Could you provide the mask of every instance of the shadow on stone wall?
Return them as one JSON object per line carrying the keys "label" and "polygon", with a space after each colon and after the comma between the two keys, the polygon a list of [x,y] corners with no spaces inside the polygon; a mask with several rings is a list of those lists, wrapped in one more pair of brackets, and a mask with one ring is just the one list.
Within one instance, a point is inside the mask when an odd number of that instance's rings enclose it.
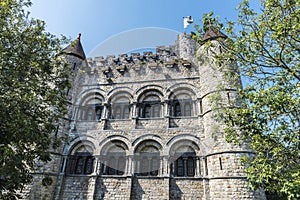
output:
{"label": "shadow on stone wall", "polygon": [[170,192],[169,190],[170,198],[168,199],[173,200],[181,200],[182,198],[182,194],[183,194],[181,190],[177,184],[176,183],[175,179],[171,178],[170,181]]}
{"label": "shadow on stone wall", "polygon": [[94,193],[94,199],[100,200],[104,200],[105,198],[105,194],[107,193],[107,189],[103,181],[102,177],[100,177],[98,176],[96,181],[96,185]]}
{"label": "shadow on stone wall", "polygon": [[142,200],[143,198],[143,194],[145,194],[145,192],[139,182],[138,178],[134,176],[132,180],[131,189],[130,200]]}

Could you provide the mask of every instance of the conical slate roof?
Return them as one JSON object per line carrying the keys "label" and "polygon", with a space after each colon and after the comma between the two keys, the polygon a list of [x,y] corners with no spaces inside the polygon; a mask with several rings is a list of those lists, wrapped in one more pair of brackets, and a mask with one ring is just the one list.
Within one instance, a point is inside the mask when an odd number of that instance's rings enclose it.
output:
{"label": "conical slate roof", "polygon": [[70,54],[68,55],[73,55],[82,59],[85,60],[86,57],[82,46],[80,40],[81,34],[79,34],[77,39],[75,40],[68,46],[63,50],[63,53]]}
{"label": "conical slate roof", "polygon": [[219,38],[224,38],[224,39],[228,37],[220,31],[220,30],[216,28],[211,25],[210,25],[208,29],[204,35],[202,39],[202,41],[203,43],[209,40],[213,40]]}

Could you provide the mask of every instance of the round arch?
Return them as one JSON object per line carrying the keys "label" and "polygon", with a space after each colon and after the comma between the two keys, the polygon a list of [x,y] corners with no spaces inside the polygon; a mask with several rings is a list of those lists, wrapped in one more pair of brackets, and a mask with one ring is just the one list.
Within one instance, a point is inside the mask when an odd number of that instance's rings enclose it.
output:
{"label": "round arch", "polygon": [[165,92],[164,90],[161,86],[157,85],[147,85],[145,86],[140,88],[135,92],[136,96],[134,97],[134,101],[138,102],[142,100],[143,100],[143,98],[147,95],[151,95],[151,91],[154,95],[157,95],[160,99],[162,102],[164,99]]}
{"label": "round arch", "polygon": [[121,97],[125,97],[129,99],[130,102],[134,101],[133,100],[133,95],[132,95],[134,92],[131,88],[127,87],[120,87],[116,88],[112,89],[114,90],[109,91],[107,95],[108,97],[108,98],[107,102],[111,102],[116,100],[117,99]]}
{"label": "round arch", "polygon": [[184,135],[179,135],[174,137],[167,142],[166,149],[166,153],[169,155],[173,156],[176,152],[176,151],[180,150],[180,152],[183,152],[185,150],[189,151],[193,150],[197,155],[199,155],[201,151],[200,146],[201,148],[201,143],[199,138],[195,136],[186,134],[182,134]]}
{"label": "round arch", "polygon": [[76,100],[75,105],[82,105],[88,101],[88,98],[89,100],[91,96],[95,97],[100,98],[102,102],[106,102],[107,100],[107,96],[106,96],[104,91],[98,88],[92,88],[87,90],[86,90],[82,92],[77,96],[80,97]]}
{"label": "round arch", "polygon": [[152,151],[156,149],[159,153],[161,153],[162,147],[162,145],[158,142],[157,141],[152,139],[147,139],[149,140],[144,140],[137,144],[134,149],[134,153],[152,153]]}
{"label": "round arch", "polygon": [[103,153],[107,153],[110,147],[111,148],[115,146],[118,146],[123,148],[126,152],[130,151],[130,144],[129,140],[125,136],[119,135],[114,135],[106,138],[99,143],[99,152],[101,156]]}
{"label": "round arch", "polygon": [[96,145],[97,142],[96,142],[95,138],[86,135],[82,135],[82,136],[76,138],[70,141],[70,144],[66,147],[65,148],[63,152],[63,155],[71,155],[79,151],[87,150],[89,152],[93,154],[94,154],[97,152]]}
{"label": "round arch", "polygon": [[181,93],[185,93],[189,95],[192,99],[192,100],[196,100],[198,95],[195,91],[197,91],[195,86],[190,84],[184,83],[179,83],[172,86],[167,89],[166,96],[167,100],[173,99],[174,97],[175,96],[180,94]]}
{"label": "round arch", "polygon": [[160,136],[159,135],[151,134],[147,134],[142,136],[141,136],[135,139],[132,143],[132,145],[134,149],[142,142],[147,140],[151,140],[155,141],[162,146],[162,140]]}

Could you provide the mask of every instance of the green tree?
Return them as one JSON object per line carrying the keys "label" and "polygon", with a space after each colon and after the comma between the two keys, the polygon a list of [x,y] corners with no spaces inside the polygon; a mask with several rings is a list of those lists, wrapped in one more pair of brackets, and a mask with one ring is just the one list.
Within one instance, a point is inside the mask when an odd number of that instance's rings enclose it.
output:
{"label": "green tree", "polygon": [[64,91],[69,84],[67,79],[68,65],[57,55],[61,50],[61,45],[65,43],[65,38],[58,38],[46,32],[45,31],[45,22],[30,18],[26,10],[31,5],[31,1],[21,0],[0,0],[0,100],[0,199],[12,199],[17,198],[17,190],[21,190],[24,185],[30,183],[31,179],[30,173],[34,170],[36,160],[46,161],[50,160],[49,146],[54,147],[59,138],[55,137],[55,133],[59,120],[65,113],[65,96]]}
{"label": "green tree", "polygon": [[[255,157],[248,157],[243,159],[250,185],[254,189],[263,188],[267,192],[275,194],[288,199],[300,199],[300,193],[300,71],[300,0],[261,0],[260,11],[256,12],[249,5],[249,1],[245,0],[239,5],[239,14],[237,22],[229,22],[226,30],[229,37],[223,44],[228,50],[223,54],[215,55],[219,62],[229,64],[235,61],[240,68],[240,73],[246,85],[238,91],[240,100],[235,107],[227,108],[222,115],[227,125],[225,132],[227,139],[232,142],[241,143],[247,141],[256,153]],[[235,78],[240,74],[233,74],[227,69],[228,78]]]}

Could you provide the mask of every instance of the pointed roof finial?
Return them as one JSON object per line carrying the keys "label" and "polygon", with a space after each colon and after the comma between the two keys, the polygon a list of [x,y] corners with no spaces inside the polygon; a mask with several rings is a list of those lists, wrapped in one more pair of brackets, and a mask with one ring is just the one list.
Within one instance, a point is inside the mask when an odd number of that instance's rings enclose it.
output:
{"label": "pointed roof finial", "polygon": [[77,38],[80,42],[81,37],[81,33],[79,33]]}
{"label": "pointed roof finial", "polygon": [[211,22],[211,20],[209,20],[209,23],[208,28],[205,33],[202,39],[202,41],[203,43],[209,40],[214,40],[218,38],[222,38],[226,39],[228,37],[217,28],[215,28]]}
{"label": "pointed roof finial", "polygon": [[82,46],[80,41],[81,35],[81,33],[79,33],[77,39],[75,40],[69,45],[64,49],[63,50],[64,53],[71,55],[73,55],[80,58],[84,60],[86,57]]}

